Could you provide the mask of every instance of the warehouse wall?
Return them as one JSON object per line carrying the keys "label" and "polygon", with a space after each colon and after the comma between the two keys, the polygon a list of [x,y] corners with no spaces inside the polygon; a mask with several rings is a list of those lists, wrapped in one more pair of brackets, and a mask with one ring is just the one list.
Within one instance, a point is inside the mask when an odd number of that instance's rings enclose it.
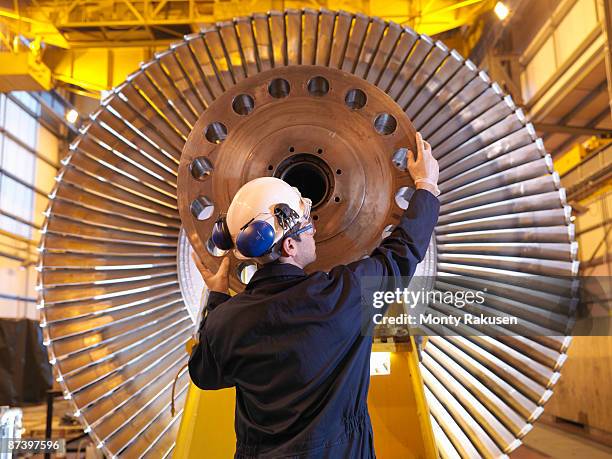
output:
{"label": "warehouse wall", "polygon": [[612,276],[612,235],[610,234],[612,226],[612,185],[601,189],[595,194],[578,202],[586,211],[577,216],[575,223],[577,239],[579,243],[580,259],[583,265],[582,274],[590,276]]}
{"label": "warehouse wall", "polygon": [[612,439],[612,413],[610,409],[612,405],[612,391],[610,391],[610,377],[612,373],[612,366],[610,357],[612,353],[612,337],[608,336],[601,337],[575,337],[568,352],[568,359],[561,371],[561,378],[554,390],[554,394],[547,406],[545,412],[548,418],[557,422],[568,421],[575,423],[587,433],[592,435],[595,439],[608,442]]}
{"label": "warehouse wall", "polygon": [[[612,366],[610,358],[612,354],[612,336],[576,336],[573,340],[568,353],[568,359],[561,371],[562,376],[553,396],[546,408],[547,419],[557,423],[567,421],[575,423],[574,429],[583,431],[599,441],[612,442],[612,413],[609,408],[612,404],[612,392],[609,388],[609,382],[612,377]],[[600,276],[608,280],[612,273],[612,188],[612,184],[599,189],[596,193],[578,202],[575,211],[579,209],[575,222],[580,255],[582,276]]]}
{"label": "warehouse wall", "polygon": [[[599,23],[600,19],[596,0],[565,0],[560,2],[551,17],[532,41],[521,58],[525,70],[520,77],[523,100],[529,104],[533,98],[537,98],[553,80],[558,84],[559,74],[573,61],[589,57],[584,55],[585,44],[596,42],[595,48],[601,53],[601,47],[604,41]],[[603,53],[599,56],[603,59]]]}
{"label": "warehouse wall", "polygon": [[[0,317],[38,319],[35,288],[37,275],[35,268],[38,253],[36,249],[40,240],[40,231],[7,215],[12,214],[41,228],[44,221],[43,213],[49,203],[45,195],[53,187],[56,170],[45,159],[52,163],[58,163],[58,139],[36,119],[40,112],[39,104],[28,95],[14,93],[9,95],[0,94],[0,212],[4,212],[0,217],[0,298]],[[19,181],[14,180],[11,176],[16,177]]]}

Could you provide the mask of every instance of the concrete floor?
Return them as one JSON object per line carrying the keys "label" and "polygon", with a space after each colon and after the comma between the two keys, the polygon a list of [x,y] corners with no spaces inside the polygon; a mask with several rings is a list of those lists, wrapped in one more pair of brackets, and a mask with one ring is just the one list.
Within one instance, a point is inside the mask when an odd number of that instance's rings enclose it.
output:
{"label": "concrete floor", "polygon": [[[538,422],[525,438],[523,445],[509,455],[511,459],[612,459],[612,448],[603,445],[592,441],[582,436],[576,435],[540,422]],[[26,436],[40,437],[44,436],[46,405],[39,405],[24,408],[24,426],[26,430]],[[70,438],[82,431],[79,425],[67,425],[60,420],[64,414],[72,410],[71,405],[66,400],[58,399],[54,405],[54,428],[57,436],[64,438]],[[78,459],[75,454],[68,454],[68,458]],[[86,438],[83,443],[85,445],[90,441]]]}
{"label": "concrete floor", "polygon": [[511,459],[543,459],[547,458],[560,459],[608,459],[612,458],[612,448],[594,442],[584,437],[573,434],[567,432],[542,423],[539,423],[534,426],[533,430],[526,435],[523,445],[510,455]]}

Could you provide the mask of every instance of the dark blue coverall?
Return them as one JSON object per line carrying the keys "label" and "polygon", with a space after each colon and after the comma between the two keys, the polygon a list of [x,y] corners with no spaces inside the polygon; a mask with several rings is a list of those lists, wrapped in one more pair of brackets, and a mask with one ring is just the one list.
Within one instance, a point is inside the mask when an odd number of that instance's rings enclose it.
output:
{"label": "dark blue coverall", "polygon": [[208,313],[200,328],[200,342],[193,350],[189,363],[191,380],[201,389],[236,387],[235,427],[237,439],[235,458],[244,459],[251,458],[366,459],[375,457],[372,429],[367,406],[372,336],[362,331],[363,315],[381,311],[362,307],[360,280],[361,276],[412,276],[416,266],[424,257],[439,213],[439,200],[427,191],[417,189],[396,228],[368,258],[333,268],[329,273],[316,272],[309,275],[294,265],[275,262],[263,266],[255,273],[244,292],[231,297],[223,293],[211,292],[207,305]]}

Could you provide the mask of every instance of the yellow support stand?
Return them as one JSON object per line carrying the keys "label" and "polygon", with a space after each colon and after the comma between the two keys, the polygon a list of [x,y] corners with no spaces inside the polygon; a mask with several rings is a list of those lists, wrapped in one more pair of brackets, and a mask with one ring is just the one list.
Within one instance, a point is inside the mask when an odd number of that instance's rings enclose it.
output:
{"label": "yellow support stand", "polygon": [[[411,342],[403,344],[375,344],[373,350],[377,352],[390,352],[391,374],[371,376],[368,404],[373,427],[376,452],[379,459],[434,459],[438,457],[423,388],[423,383],[418,366],[418,359],[415,344],[411,337]],[[188,459],[205,457],[209,459],[225,459],[233,457],[235,449],[234,417],[235,403],[235,392],[234,388],[215,391],[201,391],[195,385],[191,384],[188,394],[173,456],[179,459]]]}
{"label": "yellow support stand", "polygon": [[214,391],[202,391],[191,382],[189,389],[173,455],[174,459],[200,458],[215,459],[228,459],[234,456],[236,441],[234,427],[235,389],[231,388]]}
{"label": "yellow support stand", "polygon": [[436,445],[424,392],[424,385],[419,368],[418,355],[414,338],[408,343],[392,344],[374,343],[373,352],[390,352],[390,374],[371,376],[368,403],[374,434],[374,440],[377,457],[381,459],[433,459],[438,457]]}

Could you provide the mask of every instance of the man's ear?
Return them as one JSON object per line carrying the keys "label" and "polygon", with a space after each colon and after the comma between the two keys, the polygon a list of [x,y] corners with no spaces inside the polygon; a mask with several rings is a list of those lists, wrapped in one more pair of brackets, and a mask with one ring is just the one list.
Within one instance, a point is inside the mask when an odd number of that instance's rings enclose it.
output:
{"label": "man's ear", "polygon": [[297,249],[294,238],[288,237],[283,240],[282,247],[282,256],[285,257],[290,257],[295,255],[297,250]]}

